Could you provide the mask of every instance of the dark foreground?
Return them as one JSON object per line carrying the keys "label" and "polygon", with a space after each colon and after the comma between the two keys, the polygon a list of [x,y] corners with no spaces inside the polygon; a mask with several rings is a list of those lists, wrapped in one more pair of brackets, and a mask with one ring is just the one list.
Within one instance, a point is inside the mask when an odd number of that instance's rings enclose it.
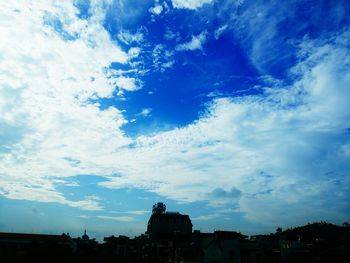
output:
{"label": "dark foreground", "polygon": [[279,227],[274,234],[266,235],[259,235],[248,237],[240,233],[227,231],[217,231],[213,233],[203,233],[195,231],[188,235],[183,235],[176,233],[160,236],[143,235],[133,238],[122,236],[115,237],[111,236],[105,238],[102,244],[96,242],[85,234],[80,238],[72,238],[68,235],[45,235],[10,233],[0,233],[0,262],[112,262],[155,263],[159,262],[176,263],[181,262],[185,263],[204,262],[212,263],[216,262],[259,263],[292,263],[296,262],[300,263],[307,262],[313,263],[324,262],[333,262],[346,263],[350,262],[350,226],[346,223],[342,226],[321,222],[294,228],[283,231]]}

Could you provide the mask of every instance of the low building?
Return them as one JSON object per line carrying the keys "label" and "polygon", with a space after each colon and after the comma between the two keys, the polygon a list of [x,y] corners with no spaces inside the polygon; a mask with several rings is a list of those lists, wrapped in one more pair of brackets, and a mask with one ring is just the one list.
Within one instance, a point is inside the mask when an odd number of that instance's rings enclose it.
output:
{"label": "low building", "polygon": [[18,233],[0,233],[0,260],[4,262],[27,261],[33,260],[38,258],[47,260],[47,262],[57,259],[66,260],[71,256],[75,249],[75,244],[69,235],[64,234],[60,235],[32,234]]}
{"label": "low building", "polygon": [[230,231],[215,231],[213,235],[203,239],[202,246],[204,253],[204,262],[218,262],[223,263],[238,262],[242,262],[241,255],[241,251],[244,247],[244,262],[246,262],[246,258],[248,258],[249,262],[255,262],[253,257],[250,257],[254,250],[243,245],[249,242],[246,240],[247,236],[241,234],[236,232]]}

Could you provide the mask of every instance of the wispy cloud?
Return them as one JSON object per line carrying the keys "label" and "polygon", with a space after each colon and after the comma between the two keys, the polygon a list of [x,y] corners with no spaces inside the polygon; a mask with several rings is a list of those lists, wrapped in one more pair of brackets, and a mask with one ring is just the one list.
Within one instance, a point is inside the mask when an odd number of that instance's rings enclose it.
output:
{"label": "wispy cloud", "polygon": [[156,4],[156,5],[150,8],[149,11],[151,13],[155,15],[159,15],[161,14],[163,10],[163,6],[158,4]]}
{"label": "wispy cloud", "polygon": [[144,117],[149,117],[151,115],[152,109],[150,108],[146,108],[142,109],[142,111],[138,114],[136,115]]}
{"label": "wispy cloud", "polygon": [[202,49],[202,45],[205,43],[206,39],[206,32],[202,32],[202,33],[196,36],[192,36],[192,39],[188,42],[181,44],[179,44],[174,48],[178,51],[191,51],[199,49],[200,50]]}
{"label": "wispy cloud", "polygon": [[173,40],[178,41],[180,40],[180,36],[179,32],[174,32],[168,28],[167,28],[164,34],[164,39],[167,40]]}
{"label": "wispy cloud", "polygon": [[134,33],[129,32],[131,31],[124,30],[122,31],[120,31],[117,36],[120,41],[124,43],[129,45],[142,42],[144,39],[144,35],[142,31],[140,30]]}
{"label": "wispy cloud", "polygon": [[136,210],[132,211],[128,211],[125,213],[137,215],[142,215],[147,214],[150,212],[146,210]]}
{"label": "wispy cloud", "polygon": [[[347,88],[350,81],[350,69],[345,58],[349,57],[349,52],[344,43],[349,39],[349,32],[343,32],[330,44],[311,43],[305,40],[301,51],[306,57],[293,68],[295,80],[293,85],[264,87],[264,95],[235,98],[220,98],[213,101],[207,113],[194,123],[183,128],[160,133],[151,137],[142,136],[137,139],[136,146],[125,153],[128,159],[142,160],[137,167],[123,163],[132,168],[119,177],[100,184],[106,187],[141,187],[176,200],[187,201],[207,200],[208,195],[212,196],[212,203],[216,205],[219,198],[222,204],[238,205],[240,211],[244,212],[248,219],[274,223],[294,221],[313,220],[317,218],[342,218],[349,198],[347,191],[349,183],[348,169],[349,156],[345,150],[350,142],[346,132],[347,124],[350,119],[347,103],[350,94]],[[338,195],[345,197],[338,200],[337,205],[328,213],[323,209],[328,203],[337,200],[336,196],[329,196],[336,188]],[[330,170],[337,175],[335,181],[327,175]],[[236,194],[232,203],[233,188]]]}
{"label": "wispy cloud", "polygon": [[[41,178],[35,178],[20,176],[13,174],[6,174],[2,173],[0,176],[1,185],[0,190],[0,194],[8,198],[13,199],[36,201],[48,203],[59,203],[84,210],[96,211],[104,209],[99,200],[94,197],[87,197],[83,200],[73,201],[69,200],[61,193],[56,190],[54,186],[54,182],[47,179]],[[5,167],[1,163],[0,167]]]}
{"label": "wispy cloud", "polygon": [[102,216],[97,216],[97,218],[111,220],[119,222],[132,222],[136,220],[135,218],[126,216],[115,217],[111,216],[104,216],[100,215]]}
{"label": "wispy cloud", "polygon": [[222,216],[221,214],[207,214],[209,215],[204,215],[197,217],[192,218],[193,221],[205,221],[215,219],[219,217],[223,217]]}
{"label": "wispy cloud", "polygon": [[123,90],[130,91],[134,91],[140,89],[140,86],[136,84],[136,80],[135,78],[125,77],[119,77],[117,78],[116,78],[115,82],[118,87]]}
{"label": "wispy cloud", "polygon": [[[286,70],[291,66],[290,62],[295,61],[297,56],[295,47],[299,42],[301,37],[320,38],[324,32],[336,32],[344,26],[343,22],[348,21],[343,14],[349,11],[349,7],[346,1],[338,1],[337,4],[331,5],[327,8],[323,7],[317,3],[318,9],[317,13],[311,8],[301,12],[299,7],[300,2],[291,1],[275,2],[268,2],[260,0],[254,1],[246,1],[242,0],[234,1],[228,0],[220,2],[220,13],[215,15],[211,18],[220,20],[223,26],[227,25],[226,31],[234,37],[247,52],[255,68],[259,70],[261,74],[271,74],[271,72]],[[213,36],[218,37],[220,30],[220,26]],[[300,19],[301,14],[308,16],[308,19]],[[239,10],[236,6],[240,6]]]}
{"label": "wispy cloud", "polygon": [[164,72],[167,69],[172,67],[175,62],[174,57],[174,51],[170,50],[167,49],[165,45],[161,44],[157,44],[153,49],[152,54],[152,65],[156,71]]}
{"label": "wispy cloud", "polygon": [[173,7],[175,8],[179,8],[195,10],[201,7],[205,4],[211,3],[213,1],[211,0],[172,0]]}
{"label": "wispy cloud", "polygon": [[[58,178],[64,181],[68,177],[80,174],[93,174],[107,179],[98,185],[110,188],[137,187],[181,202],[206,201],[214,205],[233,205],[250,220],[273,224],[319,219],[345,219],[349,199],[350,141],[349,137],[350,57],[348,46],[350,35],[348,30],[323,41],[311,41],[305,38],[300,47],[299,61],[290,73],[291,83],[287,84],[271,82],[260,88],[263,95],[231,98],[223,97],[212,100],[207,106],[205,113],[191,124],[150,136],[141,136],[136,139],[127,138],[121,128],[127,121],[120,110],[115,107],[101,109],[98,99],[114,97],[116,89],[115,83],[119,80],[119,88],[131,91],[137,89],[136,76],[115,74],[108,68],[113,62],[127,67],[133,56],[114,43],[100,23],[103,11],[87,20],[78,19],[74,5],[65,2],[58,7],[45,2],[30,2],[28,7],[21,2],[0,3],[0,14],[7,19],[0,20],[2,39],[0,43],[0,128],[7,131],[1,138],[8,143],[0,149],[0,194],[8,198],[60,203],[81,209],[99,210],[103,208],[100,200],[89,196],[79,201],[68,200],[57,188]],[[207,37],[202,33],[186,43],[177,46],[177,50],[200,50]],[[74,37],[70,39],[50,25],[44,24],[42,18],[48,13],[61,19],[65,32]],[[98,218],[126,222],[134,221],[133,217],[114,217],[102,215]],[[139,41],[123,37],[126,43]],[[159,46],[160,53],[167,49]]]}
{"label": "wispy cloud", "polygon": [[150,213],[150,211],[144,210],[132,210],[128,211],[110,211],[110,213],[117,214],[125,214],[138,215],[142,215]]}
{"label": "wispy cloud", "polygon": [[[118,143],[128,143],[128,139],[123,138],[119,129],[124,120],[119,110],[113,107],[101,111],[98,104],[89,104],[88,99],[106,98],[112,96],[115,89],[114,78],[110,76],[108,67],[113,62],[126,65],[129,59],[128,54],[110,40],[109,35],[100,23],[103,16],[99,8],[87,21],[77,18],[77,11],[72,3],[66,2],[55,6],[49,1],[44,2],[35,2],[1,3],[0,17],[7,17],[0,21],[1,34],[4,39],[0,44],[1,59],[0,68],[0,127],[11,127],[11,132],[5,134],[3,140],[11,142],[0,153],[1,194],[9,198],[32,200],[46,202],[56,202],[88,210],[100,210],[101,206],[98,201],[90,199],[78,201],[70,201],[55,189],[56,179],[79,173],[89,161],[88,152],[98,153],[101,145],[96,148],[93,144],[107,142],[111,137],[119,138]],[[61,21],[62,29],[44,23],[43,18],[52,17]],[[12,134],[18,134],[14,139],[6,140]],[[66,34],[75,37],[67,39]],[[66,160],[76,160],[73,164]]]}
{"label": "wispy cloud", "polygon": [[220,27],[216,30],[215,29],[214,36],[217,40],[223,32],[228,28],[228,25],[224,25]]}

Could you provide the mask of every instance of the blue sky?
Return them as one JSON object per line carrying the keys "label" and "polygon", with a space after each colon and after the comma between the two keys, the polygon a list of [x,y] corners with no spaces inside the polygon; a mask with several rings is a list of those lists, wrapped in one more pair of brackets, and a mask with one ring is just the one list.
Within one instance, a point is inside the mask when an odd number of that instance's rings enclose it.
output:
{"label": "blue sky", "polygon": [[159,201],[165,202],[169,209],[189,214],[196,230],[208,231],[219,229],[240,231],[246,234],[273,232],[279,226],[283,228],[320,220],[341,224],[350,220],[350,48],[350,4],[346,1],[151,0],[61,1],[45,1],[5,2],[0,3],[0,159],[0,231],[8,231],[81,235],[85,229],[97,239],[114,234],[137,235],[145,231],[152,204]]}

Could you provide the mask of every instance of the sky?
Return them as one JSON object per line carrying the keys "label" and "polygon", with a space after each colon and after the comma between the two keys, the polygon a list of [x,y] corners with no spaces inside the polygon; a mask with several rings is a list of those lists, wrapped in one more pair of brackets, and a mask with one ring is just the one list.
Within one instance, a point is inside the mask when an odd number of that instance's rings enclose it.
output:
{"label": "sky", "polygon": [[350,221],[350,3],[345,0],[288,0],[284,1],[212,0],[112,0],[71,1],[30,0],[26,1],[0,1],[0,232],[14,232],[82,235],[85,228],[89,236],[102,240],[104,236],[121,235],[135,236],[145,232],[152,205],[157,202],[164,202],[169,210],[189,214],[194,228],[202,231],[225,230],[239,231],[247,235],[274,232],[277,227],[287,228],[321,220],[337,224]]}

